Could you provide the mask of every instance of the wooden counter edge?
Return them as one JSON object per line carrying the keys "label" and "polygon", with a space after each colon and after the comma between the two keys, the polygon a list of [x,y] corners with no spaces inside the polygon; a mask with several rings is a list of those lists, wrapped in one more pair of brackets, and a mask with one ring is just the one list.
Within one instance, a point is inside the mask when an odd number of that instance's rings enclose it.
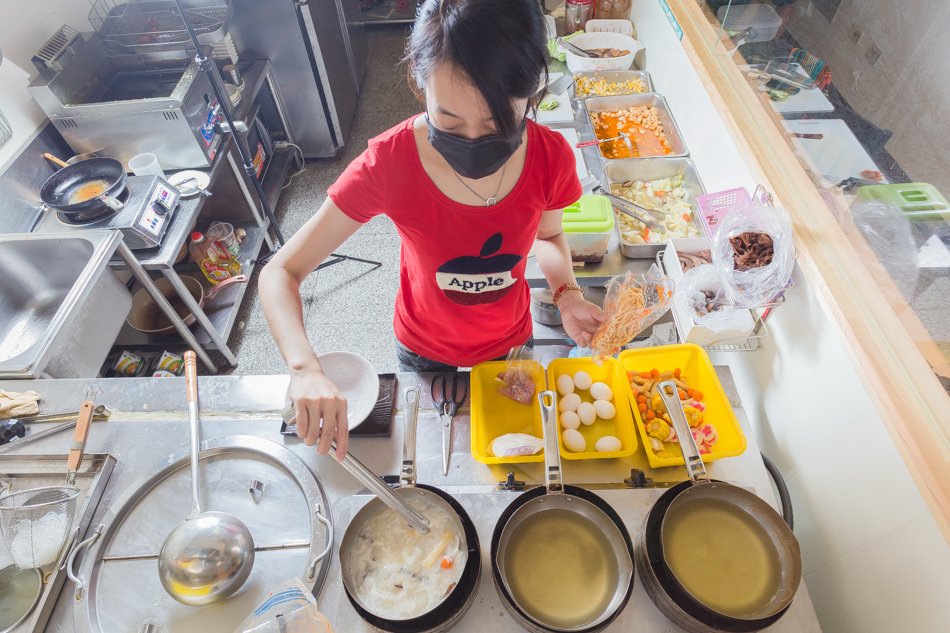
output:
{"label": "wooden counter edge", "polygon": [[799,264],[819,300],[848,343],[857,371],[894,443],[946,539],[950,543],[950,415],[948,397],[934,371],[946,371],[946,367],[927,345],[928,341],[914,341],[832,214],[773,120],[771,110],[764,107],[730,56],[709,48],[719,35],[695,0],[667,0],[684,33],[682,45],[752,172],[775,195],[776,203],[788,209],[793,217]]}

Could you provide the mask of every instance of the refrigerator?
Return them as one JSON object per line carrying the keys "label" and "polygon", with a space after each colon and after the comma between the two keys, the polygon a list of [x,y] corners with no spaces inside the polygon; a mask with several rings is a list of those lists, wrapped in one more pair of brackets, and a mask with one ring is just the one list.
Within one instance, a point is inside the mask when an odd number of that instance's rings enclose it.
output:
{"label": "refrigerator", "polygon": [[367,68],[368,50],[364,23],[358,0],[232,0],[234,12],[229,32],[242,59],[270,59],[272,66],[272,78],[281,101],[291,136],[307,158],[336,156],[348,141],[361,86]]}

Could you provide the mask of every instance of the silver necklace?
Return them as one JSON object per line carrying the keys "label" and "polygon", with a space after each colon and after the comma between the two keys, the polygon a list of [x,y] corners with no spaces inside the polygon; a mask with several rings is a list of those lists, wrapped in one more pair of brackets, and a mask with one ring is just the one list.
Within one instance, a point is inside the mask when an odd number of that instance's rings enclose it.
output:
{"label": "silver necklace", "polygon": [[502,169],[500,179],[498,185],[494,194],[488,198],[483,198],[481,194],[476,191],[465,182],[458,173],[452,170],[461,184],[477,197],[484,200],[486,206],[494,206],[497,202],[497,197],[503,182],[505,173],[507,167],[508,161],[506,161]]}

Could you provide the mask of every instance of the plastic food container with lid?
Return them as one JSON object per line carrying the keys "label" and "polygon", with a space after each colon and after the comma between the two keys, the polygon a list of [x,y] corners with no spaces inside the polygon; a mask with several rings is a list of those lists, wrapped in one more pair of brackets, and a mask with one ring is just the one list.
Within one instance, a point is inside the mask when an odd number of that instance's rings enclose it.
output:
{"label": "plastic food container with lid", "polygon": [[601,262],[607,251],[610,236],[614,226],[614,216],[610,202],[606,197],[597,195],[583,195],[579,201],[563,210],[562,226],[567,238],[572,260],[580,262]]}
{"label": "plastic food container with lid", "polygon": [[772,6],[765,4],[757,3],[720,7],[717,12],[717,17],[724,30],[736,33],[740,33],[748,29],[752,29],[744,43],[774,40],[783,22],[781,18]]}

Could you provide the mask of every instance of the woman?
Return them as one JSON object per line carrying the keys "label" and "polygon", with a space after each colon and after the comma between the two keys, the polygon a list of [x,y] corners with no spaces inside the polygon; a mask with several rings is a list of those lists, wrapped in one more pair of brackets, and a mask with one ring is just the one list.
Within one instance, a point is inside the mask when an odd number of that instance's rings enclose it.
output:
{"label": "woman", "polygon": [[304,328],[299,290],[302,280],[365,222],[383,212],[393,221],[402,239],[399,287],[394,322],[401,368],[406,371],[436,371],[504,357],[511,347],[531,342],[530,293],[523,273],[530,248],[555,295],[567,333],[581,346],[587,346],[604,313],[583,298],[573,274],[569,251],[561,226],[561,210],[582,196],[572,150],[562,136],[525,118],[537,106],[536,93],[547,62],[545,25],[537,0],[423,0],[406,49],[410,73],[426,110],[371,140],[368,147],[329,189],[326,201],[260,273],[260,293],[268,323],[291,374],[289,394],[296,406],[298,435],[324,455],[335,438],[341,459],[347,448],[346,401],[323,372]]}

